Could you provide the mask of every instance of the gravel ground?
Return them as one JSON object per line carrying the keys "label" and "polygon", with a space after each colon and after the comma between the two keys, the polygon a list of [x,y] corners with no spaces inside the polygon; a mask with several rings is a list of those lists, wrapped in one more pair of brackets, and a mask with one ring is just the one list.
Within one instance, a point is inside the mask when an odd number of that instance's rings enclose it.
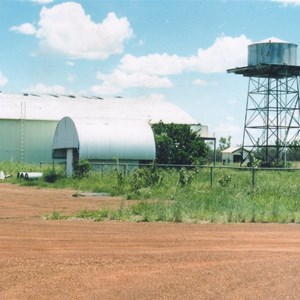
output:
{"label": "gravel ground", "polygon": [[118,207],[123,200],[100,195],[96,196],[72,197],[77,191],[67,190],[37,189],[33,187],[22,187],[0,182],[0,299],[299,299],[300,291],[300,225],[290,224],[181,224],[159,223],[95,222],[81,220],[51,221],[44,220],[45,213],[56,211],[70,213],[87,208]]}

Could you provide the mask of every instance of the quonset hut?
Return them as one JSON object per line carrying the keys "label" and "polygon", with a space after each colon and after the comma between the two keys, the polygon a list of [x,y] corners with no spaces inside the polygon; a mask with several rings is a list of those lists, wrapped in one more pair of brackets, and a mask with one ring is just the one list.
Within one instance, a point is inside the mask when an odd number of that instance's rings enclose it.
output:
{"label": "quonset hut", "polygon": [[80,159],[84,159],[89,160],[93,165],[93,162],[117,163],[127,164],[131,166],[137,165],[141,162],[152,161],[155,159],[155,142],[153,132],[150,125],[145,120],[129,120],[73,118],[66,117],[58,122],[53,141],[53,158],[60,159],[66,159],[66,169],[67,175],[71,175],[73,170],[73,164]]}
{"label": "quonset hut", "polygon": [[[58,122],[62,119],[67,116],[72,120],[76,126],[82,126],[74,120],[80,118],[86,119],[109,120],[117,120],[123,124],[125,129],[128,120],[142,121],[151,125],[159,122],[181,124],[197,125],[197,123],[194,119],[179,107],[164,100],[157,96],[145,98],[129,99],[119,98],[103,99],[99,97],[83,97],[48,95],[41,95],[25,94],[21,95],[0,93],[0,161],[21,161],[29,163],[35,163],[43,161],[52,161],[52,153],[53,139]],[[120,131],[114,135],[119,146],[125,147],[126,143],[121,144],[120,141],[124,141],[125,130]],[[146,130],[147,126],[140,127]],[[110,126],[103,127],[110,129]]]}

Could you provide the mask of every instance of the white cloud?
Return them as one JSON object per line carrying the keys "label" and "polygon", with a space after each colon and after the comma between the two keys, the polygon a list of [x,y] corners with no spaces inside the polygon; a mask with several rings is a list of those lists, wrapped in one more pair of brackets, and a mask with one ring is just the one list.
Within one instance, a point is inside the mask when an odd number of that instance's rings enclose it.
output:
{"label": "white cloud", "polygon": [[119,69],[126,72],[137,73],[144,73],[152,75],[164,75],[177,74],[182,72],[185,68],[187,60],[185,57],[181,57],[176,55],[169,55],[164,53],[162,54],[152,54],[145,56],[138,57],[128,54],[123,57],[119,66]]}
{"label": "white cloud", "polygon": [[46,94],[65,94],[67,93],[65,87],[58,85],[48,86],[42,83],[40,83],[34,86],[30,86],[26,91],[30,92],[28,93]]}
{"label": "white cloud", "polygon": [[73,74],[69,73],[67,76],[67,80],[70,82],[73,82],[75,80],[76,76]]}
{"label": "white cloud", "polygon": [[53,0],[31,0],[31,2],[43,5],[49,4],[53,2]]}
{"label": "white cloud", "polygon": [[227,69],[232,68],[239,66],[245,66],[247,63],[247,46],[251,44],[251,40],[242,35],[239,37],[232,37],[223,35],[217,38],[212,46],[206,49],[199,49],[197,56],[194,56],[189,59],[189,68],[194,71],[205,73],[214,73],[223,72]]}
{"label": "white cloud", "polygon": [[232,116],[227,116],[226,119],[226,121],[231,122],[232,122],[236,119]]}
{"label": "white cloud", "polygon": [[221,137],[226,137],[231,136],[232,138],[232,146],[234,146],[242,143],[243,127],[236,124],[237,123],[236,119],[232,116],[229,115],[224,118],[214,129],[214,133],[220,138]]}
{"label": "white cloud", "polygon": [[230,99],[226,102],[230,105],[234,105],[238,103],[239,101],[237,99],[233,98],[231,99]]}
{"label": "white cloud", "polygon": [[114,54],[122,53],[123,49],[123,42],[132,36],[132,30],[129,23],[126,18],[122,18],[118,19],[114,13],[109,13],[102,23],[98,24],[91,21],[90,16],[86,15],[81,5],[73,2],[67,2],[55,6],[51,9],[43,8],[40,15],[39,28],[37,36],[45,46],[74,58],[97,59],[105,59]]}
{"label": "white cloud", "polygon": [[276,2],[284,5],[285,6],[291,5],[298,6],[300,5],[300,0],[271,0],[272,2]]}
{"label": "white cloud", "polygon": [[12,31],[15,31],[23,34],[30,35],[35,35],[37,31],[35,26],[29,23],[25,23],[19,26],[13,26],[9,29]]}
{"label": "white cloud", "polygon": [[158,88],[165,87],[171,87],[172,85],[171,81],[168,78],[149,75],[145,73],[133,73],[129,74],[121,71],[117,70],[110,74],[97,73],[97,79],[103,81],[103,84],[107,86],[116,86],[121,88],[138,87]]}
{"label": "white cloud", "polygon": [[67,61],[66,64],[71,67],[72,67],[76,64],[72,61]]}
{"label": "white cloud", "polygon": [[209,83],[205,80],[199,79],[197,79],[193,81],[192,84],[198,86],[205,86]]}
{"label": "white cloud", "polygon": [[223,36],[217,38],[212,46],[206,49],[199,49],[197,54],[189,57],[184,57],[176,55],[169,55],[165,53],[161,54],[151,54],[147,56],[138,57],[128,54],[124,56],[121,60],[119,67],[120,70],[131,73],[143,73],[162,76],[163,75],[179,74],[186,71],[192,71],[204,73],[217,73],[224,72],[229,68],[233,68],[237,66],[243,66],[247,64],[247,47],[251,42],[251,40],[242,35],[238,37]]}
{"label": "white cloud", "polygon": [[228,123],[224,122],[226,123],[219,124],[214,130],[215,135],[219,138],[220,137],[226,137],[231,136],[232,138],[232,146],[234,146],[238,144],[241,144],[242,140],[241,141],[242,133],[242,128],[239,126],[234,124]]}
{"label": "white cloud", "polygon": [[118,18],[113,12],[109,13],[101,23],[96,23],[92,21],[90,16],[85,14],[85,11],[79,3],[71,2],[65,2],[50,8],[43,7],[40,13],[40,19],[36,27],[28,23],[13,27],[12,30],[27,34],[34,34],[40,41],[42,47],[49,50],[74,58],[88,59],[92,60],[99,59],[103,60],[114,54],[118,54],[123,52],[123,45],[126,40],[132,37],[133,32],[127,18]]}
{"label": "white cloud", "polygon": [[[245,65],[247,58],[247,45],[252,42],[243,35],[235,38],[221,35],[223,36],[217,38],[212,46],[205,50],[199,49],[197,55],[187,57],[175,55],[168,55],[167,53],[159,54],[150,54],[146,56],[142,56],[138,57],[127,53],[121,60],[119,65],[114,72],[108,74],[98,73],[97,78],[101,81],[101,85],[93,86],[92,90],[114,91],[114,88],[121,89],[135,87],[158,88],[168,88],[173,86],[171,80],[165,76],[169,75],[180,74],[184,72],[197,72],[204,73],[225,72],[227,68],[232,68],[239,65]],[[202,79],[197,79],[192,82],[194,85],[203,86],[209,83]],[[211,85],[217,85],[217,82],[212,82]]]}
{"label": "white cloud", "polygon": [[123,89],[128,88],[140,87],[149,88],[168,88],[172,86],[172,82],[168,78],[145,74],[143,73],[127,73],[117,70],[110,74],[104,74],[99,72],[97,75],[97,79],[101,81],[101,84],[95,85],[90,89],[95,93],[100,94],[113,94],[120,93]]}
{"label": "white cloud", "polygon": [[0,87],[2,87],[6,85],[8,81],[8,79],[4,76],[2,72],[0,70]]}

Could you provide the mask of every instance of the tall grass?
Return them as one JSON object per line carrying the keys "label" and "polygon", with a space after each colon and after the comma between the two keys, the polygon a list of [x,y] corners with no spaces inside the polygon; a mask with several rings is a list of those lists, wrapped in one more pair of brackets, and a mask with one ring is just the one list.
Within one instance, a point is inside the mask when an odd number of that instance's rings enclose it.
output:
{"label": "tall grass", "polygon": [[[70,217],[81,218],[87,218],[98,221],[107,220],[147,221],[188,222],[213,222],[217,223],[252,222],[300,223],[300,182],[298,178],[300,174],[300,170],[281,171],[269,170],[257,170],[255,177],[255,188],[252,189],[252,173],[242,169],[238,170],[232,169],[215,169],[213,173],[213,185],[211,189],[210,178],[210,170],[203,168],[189,170],[185,169],[180,171],[177,169],[143,168],[131,173],[124,174],[116,170],[102,174],[92,172],[85,178],[67,178],[62,175],[53,183],[47,183],[42,179],[30,182],[15,178],[16,168],[27,167],[8,163],[0,163],[0,169],[15,175],[9,181],[13,183],[36,185],[40,187],[70,188],[80,191],[105,192],[114,195],[120,195],[127,199],[135,199],[136,203],[130,206],[120,206],[117,210],[107,209],[92,211],[83,211],[71,216],[62,216],[58,211],[46,216],[51,219],[58,219]],[[41,171],[40,166],[30,166],[33,171]],[[51,172],[49,165],[43,172]],[[57,172],[63,172],[58,168]]]}

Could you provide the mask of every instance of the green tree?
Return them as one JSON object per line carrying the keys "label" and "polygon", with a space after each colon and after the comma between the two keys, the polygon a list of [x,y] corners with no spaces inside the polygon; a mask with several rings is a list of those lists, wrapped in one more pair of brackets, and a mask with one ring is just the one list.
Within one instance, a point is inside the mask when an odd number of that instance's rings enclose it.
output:
{"label": "green tree", "polygon": [[231,145],[231,136],[226,137],[228,138],[224,137],[221,137],[219,140],[219,144],[216,150],[216,160],[220,162],[222,161],[222,151],[230,147]]}
{"label": "green tree", "polygon": [[286,157],[287,160],[292,161],[300,161],[300,141],[296,140],[292,143],[292,144],[287,152]]}
{"label": "green tree", "polygon": [[222,151],[230,147],[231,145],[231,136],[226,137],[228,138],[224,137],[221,137],[219,140],[219,145],[218,149]]}
{"label": "green tree", "polygon": [[196,132],[192,131],[189,125],[175,124],[165,124],[161,122],[152,126],[155,136],[156,149],[157,155],[156,154],[157,163],[162,164],[180,164],[184,165],[195,164],[203,164],[206,160],[208,154],[209,148]]}

